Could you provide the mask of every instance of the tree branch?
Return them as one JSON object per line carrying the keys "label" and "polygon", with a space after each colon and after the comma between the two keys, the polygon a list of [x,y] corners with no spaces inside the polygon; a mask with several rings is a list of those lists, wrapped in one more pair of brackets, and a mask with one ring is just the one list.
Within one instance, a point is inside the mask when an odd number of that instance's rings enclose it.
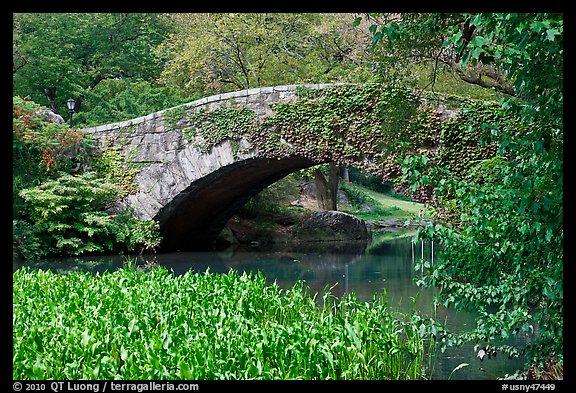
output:
{"label": "tree branch", "polygon": [[[494,71],[490,72],[486,70],[481,71],[476,75],[472,75],[466,74],[460,65],[454,61],[448,64],[451,68],[460,78],[462,80],[468,83],[474,84],[486,88],[492,88],[500,92],[508,95],[515,96],[516,92],[510,85],[502,76],[498,76]],[[482,79],[483,74],[485,76],[489,76],[493,81]]]}
{"label": "tree branch", "polygon": [[[28,62],[17,50],[14,55],[13,53],[13,74],[14,74],[29,63]],[[17,66],[16,65],[15,57],[17,57],[20,61],[21,64]]]}

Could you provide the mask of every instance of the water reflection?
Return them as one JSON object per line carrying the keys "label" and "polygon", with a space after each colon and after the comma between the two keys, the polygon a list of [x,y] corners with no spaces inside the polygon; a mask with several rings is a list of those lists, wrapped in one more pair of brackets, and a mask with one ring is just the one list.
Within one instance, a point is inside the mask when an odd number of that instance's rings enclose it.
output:
{"label": "water reflection", "polygon": [[[433,288],[421,288],[416,285],[414,279],[423,273],[415,269],[420,259],[438,260],[438,245],[427,242],[412,242],[410,236],[396,239],[384,239],[375,238],[370,242],[340,242],[306,243],[279,246],[263,245],[216,252],[179,252],[137,256],[138,264],[157,263],[173,271],[175,275],[182,275],[188,271],[199,272],[227,273],[231,269],[241,272],[261,272],[269,283],[275,282],[282,288],[290,288],[299,280],[304,280],[312,293],[330,290],[337,297],[351,292],[361,301],[370,301],[374,295],[386,292],[389,307],[406,313],[417,310],[423,314],[444,322],[452,331],[461,331],[475,325],[474,314],[433,306],[433,300],[438,292]],[[455,372],[451,379],[497,379],[513,373],[522,366],[522,359],[509,359],[503,356],[481,361],[470,344],[461,348],[452,348],[438,355],[431,379],[447,379],[454,368],[464,362],[470,365]],[[72,270],[82,270],[94,273],[117,270],[125,261],[119,256],[85,258],[53,258],[26,265],[62,273]],[[15,264],[14,269],[23,266]],[[516,337],[516,342],[523,339]]]}

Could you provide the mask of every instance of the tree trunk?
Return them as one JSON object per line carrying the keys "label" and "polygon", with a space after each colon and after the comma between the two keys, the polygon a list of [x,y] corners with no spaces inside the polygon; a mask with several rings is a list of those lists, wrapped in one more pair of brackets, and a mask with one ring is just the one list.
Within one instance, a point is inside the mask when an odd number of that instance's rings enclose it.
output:
{"label": "tree trunk", "polygon": [[314,171],[315,182],[317,193],[317,202],[320,210],[330,210],[337,211],[337,195],[339,179],[339,166],[332,162],[330,164],[328,180],[320,170],[316,168]]}
{"label": "tree trunk", "polygon": [[349,183],[350,182],[349,173],[348,167],[344,165],[342,165],[341,168],[342,175],[342,179],[347,183]]}
{"label": "tree trunk", "polygon": [[330,162],[330,166],[328,182],[329,194],[329,200],[331,209],[329,210],[337,211],[337,196],[339,180],[339,165],[333,162]]}
{"label": "tree trunk", "polygon": [[52,110],[53,112],[57,113],[56,100],[56,92],[57,88],[55,87],[51,87],[47,88],[43,88],[43,93],[48,102],[48,108]]}
{"label": "tree trunk", "polygon": [[328,210],[328,202],[327,204],[328,196],[328,184],[326,179],[324,175],[320,170],[316,168],[313,173],[314,173],[317,197],[318,208],[321,210]]}

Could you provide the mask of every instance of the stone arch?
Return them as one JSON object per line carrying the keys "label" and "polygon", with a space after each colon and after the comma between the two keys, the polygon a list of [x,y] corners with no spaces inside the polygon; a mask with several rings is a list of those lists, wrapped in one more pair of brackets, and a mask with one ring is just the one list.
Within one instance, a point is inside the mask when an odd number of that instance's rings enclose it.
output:
{"label": "stone arch", "polygon": [[296,156],[280,159],[258,158],[250,158],[232,163],[217,170],[193,182],[163,207],[159,211],[154,218],[159,222],[163,239],[161,246],[162,251],[181,250],[197,250],[210,247],[215,239],[229,220],[247,201],[265,188],[293,172],[318,164],[306,158]]}

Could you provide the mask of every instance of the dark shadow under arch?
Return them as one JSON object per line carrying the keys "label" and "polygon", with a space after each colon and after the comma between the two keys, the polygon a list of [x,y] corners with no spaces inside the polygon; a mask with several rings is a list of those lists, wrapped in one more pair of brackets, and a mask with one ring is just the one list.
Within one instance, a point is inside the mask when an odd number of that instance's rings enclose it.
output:
{"label": "dark shadow under arch", "polygon": [[154,218],[159,222],[161,234],[163,238],[160,248],[162,252],[178,250],[182,251],[203,250],[210,249],[214,241],[229,220],[246,202],[265,188],[293,172],[322,163],[299,156],[294,156],[282,159],[252,158],[237,162],[221,168],[208,175],[193,182],[170,202],[163,207]]}

